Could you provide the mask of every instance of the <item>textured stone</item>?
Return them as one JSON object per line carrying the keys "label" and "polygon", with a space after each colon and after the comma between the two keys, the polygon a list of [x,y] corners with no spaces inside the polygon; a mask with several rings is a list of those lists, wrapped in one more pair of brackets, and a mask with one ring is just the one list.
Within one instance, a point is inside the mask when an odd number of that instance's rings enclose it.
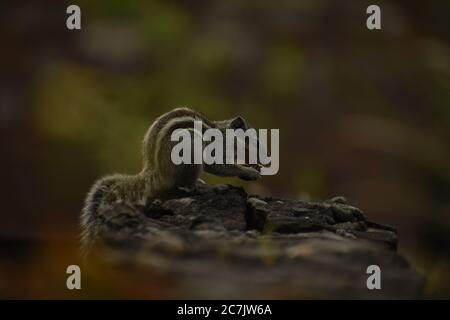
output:
{"label": "textured stone", "polygon": [[[278,199],[254,195],[250,196],[241,188],[225,185],[211,185],[199,184],[191,194],[184,192],[170,199],[153,201],[146,206],[133,208],[119,205],[102,214],[104,227],[98,236],[103,245],[92,250],[109,249],[101,255],[109,255],[107,260],[118,265],[126,261],[127,265],[146,266],[150,269],[173,277],[178,298],[418,298],[422,296],[423,280],[396,251],[397,243],[397,234],[394,228],[368,221],[360,210],[348,204],[342,196],[323,202],[309,202],[287,199]],[[382,272],[382,290],[371,291],[366,288],[366,268],[372,264],[380,265]]]}

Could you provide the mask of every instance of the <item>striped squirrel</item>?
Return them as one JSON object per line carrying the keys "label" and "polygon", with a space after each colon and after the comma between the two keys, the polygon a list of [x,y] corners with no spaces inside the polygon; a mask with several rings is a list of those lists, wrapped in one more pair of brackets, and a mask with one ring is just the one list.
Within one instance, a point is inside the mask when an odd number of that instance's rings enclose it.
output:
{"label": "striped squirrel", "polygon": [[99,179],[93,186],[87,195],[81,216],[82,236],[82,243],[86,248],[92,241],[92,237],[101,232],[98,220],[103,219],[102,214],[116,204],[126,204],[132,207],[136,205],[144,206],[151,201],[167,195],[179,189],[193,189],[202,171],[218,176],[231,177],[238,177],[245,180],[255,180],[261,177],[257,166],[248,166],[236,164],[185,164],[175,165],[171,159],[171,150],[175,143],[171,141],[171,135],[174,130],[180,128],[193,129],[195,121],[202,121],[203,129],[216,128],[225,133],[225,129],[248,129],[248,123],[241,117],[220,121],[211,121],[203,115],[188,108],[177,108],[164,114],[155,120],[146,133],[143,143],[143,168],[141,172],[135,175],[114,174]]}

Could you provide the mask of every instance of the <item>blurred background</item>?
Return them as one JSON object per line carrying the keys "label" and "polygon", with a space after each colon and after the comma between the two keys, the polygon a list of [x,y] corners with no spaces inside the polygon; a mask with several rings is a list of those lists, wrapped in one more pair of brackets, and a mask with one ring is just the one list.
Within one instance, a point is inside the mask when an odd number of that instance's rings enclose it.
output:
{"label": "blurred background", "polygon": [[[276,176],[266,176],[256,183],[243,183],[239,180],[205,177],[208,182],[242,184],[251,192],[320,201],[340,194],[365,212],[370,220],[395,226],[399,231],[399,250],[427,280],[427,297],[450,298],[450,6],[450,1],[376,1],[382,12],[382,31],[369,31],[366,27],[368,1],[296,0],[263,1],[259,0],[99,1],[4,1],[0,2],[0,160],[1,168],[0,251],[0,298],[138,297],[163,298],[170,295],[167,279],[152,279],[155,290],[139,287],[140,280],[131,274],[111,282],[103,270],[86,275],[87,282],[96,280],[96,290],[83,295],[65,290],[66,265],[80,263],[77,245],[79,213],[86,193],[96,179],[108,173],[137,173],[141,166],[141,141],[146,130],[156,117],[176,106],[190,106],[216,120],[242,115],[256,128],[280,128],[280,170]],[[66,27],[66,9],[71,3],[81,6],[82,30],[69,31]]]}

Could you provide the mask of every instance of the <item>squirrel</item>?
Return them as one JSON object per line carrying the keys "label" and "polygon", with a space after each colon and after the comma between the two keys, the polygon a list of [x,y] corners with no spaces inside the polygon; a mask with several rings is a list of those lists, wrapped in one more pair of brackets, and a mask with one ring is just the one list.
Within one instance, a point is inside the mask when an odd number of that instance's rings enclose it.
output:
{"label": "squirrel", "polygon": [[82,245],[86,248],[90,246],[96,234],[100,233],[98,221],[103,219],[102,214],[115,204],[126,204],[132,207],[136,205],[145,206],[148,202],[165,196],[178,190],[193,189],[203,171],[214,175],[226,177],[238,177],[244,180],[255,180],[261,177],[259,170],[254,166],[248,166],[237,164],[185,164],[175,165],[171,159],[171,150],[175,143],[171,139],[171,135],[174,130],[181,128],[194,129],[194,121],[202,121],[203,129],[216,128],[225,133],[225,129],[248,129],[249,127],[245,119],[241,117],[219,121],[212,121],[200,113],[188,108],[182,107],[168,112],[156,119],[150,127],[145,135],[143,143],[143,168],[138,174],[134,175],[115,174],[104,177],[96,181],[87,195],[81,216],[81,226],[83,231],[81,237]]}

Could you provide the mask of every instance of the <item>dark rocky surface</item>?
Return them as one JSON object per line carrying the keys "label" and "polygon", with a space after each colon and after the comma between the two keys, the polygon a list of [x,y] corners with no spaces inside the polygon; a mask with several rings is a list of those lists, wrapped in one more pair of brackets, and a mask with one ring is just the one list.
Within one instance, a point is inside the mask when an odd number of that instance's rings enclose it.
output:
{"label": "dark rocky surface", "polygon": [[[97,237],[103,244],[92,250],[101,250],[94,255],[103,257],[112,264],[143,267],[171,278],[171,285],[177,288],[176,298],[379,298],[418,298],[422,296],[424,280],[397,252],[397,234],[395,229],[368,221],[360,210],[346,203],[345,198],[337,197],[325,202],[306,202],[295,200],[271,198],[249,195],[241,188],[225,185],[207,185],[199,184],[197,190],[191,193],[183,193],[164,201],[158,200],[141,207],[131,207],[120,203],[105,212],[102,230]],[[367,275],[366,268],[373,263],[381,267],[382,290],[368,290],[366,286]]]}

